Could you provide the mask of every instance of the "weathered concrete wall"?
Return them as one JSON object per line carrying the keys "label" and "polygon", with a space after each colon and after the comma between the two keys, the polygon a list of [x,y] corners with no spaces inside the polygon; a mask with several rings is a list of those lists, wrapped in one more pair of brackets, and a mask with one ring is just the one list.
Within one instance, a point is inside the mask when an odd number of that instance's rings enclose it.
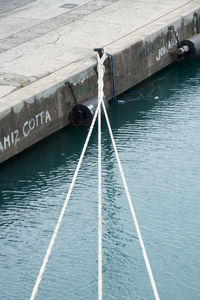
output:
{"label": "weathered concrete wall", "polygon": [[[4,161],[27,148],[44,138],[64,127],[69,123],[68,116],[74,104],[74,101],[70,89],[65,85],[66,79],[61,70],[56,76],[57,84],[53,83],[46,78],[40,81],[40,88],[37,81],[32,87],[25,88],[26,92],[22,89],[15,92],[8,96],[6,100],[8,104],[0,100],[0,162]],[[97,93],[96,74],[93,67],[88,67],[84,71],[67,78],[70,82],[79,82],[76,86],[75,92],[78,100],[81,101],[90,97]],[[34,91],[42,88],[43,91],[34,95]],[[55,73],[52,77],[52,82],[55,78]],[[13,105],[8,105],[12,101]]]}
{"label": "weathered concrete wall", "polygon": [[[0,105],[0,162],[4,161],[27,148],[63,127],[69,124],[68,115],[74,105],[74,101],[70,90],[65,84],[66,81],[73,83],[74,92],[79,102],[94,96],[97,94],[97,75],[95,70],[96,66],[96,60],[94,56],[86,61],[83,61],[80,66],[79,62],[72,66],[63,69],[7,96],[7,103],[2,98]],[[114,60],[116,87],[117,94],[121,93],[160,70],[174,61],[174,58],[168,52],[176,46],[176,42],[171,31],[167,27],[173,23],[181,41],[197,33],[193,15],[195,10],[192,10],[186,14],[177,17],[176,13],[164,17],[157,22],[152,23],[111,44],[104,49],[114,56]],[[108,99],[112,99],[112,87],[110,61],[106,60],[105,87],[105,93]],[[200,14],[200,9],[196,10]]]}
{"label": "weathered concrete wall", "polygon": [[[115,51],[114,59],[116,83],[116,88],[117,94],[121,93],[126,90],[157,72],[173,62],[176,59],[169,53],[176,48],[176,41],[171,31],[168,30],[168,26],[172,24],[172,22],[166,22],[165,26],[155,25],[148,26],[149,32],[145,32],[145,28],[138,33],[138,38],[134,39],[134,33],[126,38],[127,48],[123,49],[119,43],[121,42],[117,42],[112,48],[120,49]],[[196,27],[194,19],[194,12],[191,12],[186,15],[180,16],[175,19],[173,23],[178,34],[180,40],[186,39],[196,34]],[[135,40],[134,44],[131,44],[131,40]],[[141,35],[143,36],[141,40]]]}

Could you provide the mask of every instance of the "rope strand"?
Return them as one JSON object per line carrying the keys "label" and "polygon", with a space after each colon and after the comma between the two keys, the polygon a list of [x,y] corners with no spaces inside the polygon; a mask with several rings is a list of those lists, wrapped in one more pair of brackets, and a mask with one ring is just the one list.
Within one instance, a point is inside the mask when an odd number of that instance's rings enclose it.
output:
{"label": "rope strand", "polygon": [[119,168],[124,187],[125,191],[128,201],[132,216],[135,226],[136,230],[139,240],[143,255],[147,269],[150,280],[154,294],[155,298],[155,300],[160,300],[159,296],[155,282],[151,268],[146,251],[142,237],[137,219],[130,195],[126,181],[119,156],[115,142],[110,124],[106,109],[103,101],[102,103],[103,109],[105,116],[108,128],[112,142],[115,153]]}
{"label": "rope strand", "polygon": [[[98,115],[98,300],[102,300],[102,177],[101,156],[101,104],[100,105]],[[98,103],[103,103],[104,94],[103,90],[104,86],[104,82],[103,80],[105,69],[104,65],[103,64],[107,56],[104,54],[101,59],[99,55],[97,52],[98,68]]]}
{"label": "rope strand", "polygon": [[78,163],[76,169],[60,214],[52,236],[36,281],[31,295],[30,300],[34,300],[37,294],[40,283],[43,275],[54,244],[64,215],[74,186],[78,175],[79,170],[81,166],[89,140],[91,136],[97,116],[98,114],[98,300],[102,300],[102,177],[101,154],[101,105],[102,105],[108,128],[113,146],[118,164],[125,191],[127,197],[133,220],[139,240],[145,262],[148,273],[154,294],[156,300],[160,300],[159,296],[153,275],[146,251],[135,212],[130,195],[124,174],[119,156],[113,135],[109,120],[103,99],[104,95],[103,90],[104,85],[103,78],[105,69],[103,64],[106,58],[105,52],[101,59],[97,53],[98,67],[98,105],[93,119]]}
{"label": "rope strand", "polygon": [[[103,97],[102,97],[99,102],[93,119],[90,128],[84,145],[82,151],[79,161],[77,166],[71,183],[65,200],[60,214],[55,228],[52,236],[41,267],[37,278],[31,295],[30,300],[34,300],[37,294],[40,283],[42,279],[43,274],[46,268],[47,263],[51,254],[52,250],[54,244],[64,215],[74,186],[76,180],[81,166],[88,143],[92,133],[97,116]],[[103,63],[105,59],[105,56],[101,58],[102,62]]]}

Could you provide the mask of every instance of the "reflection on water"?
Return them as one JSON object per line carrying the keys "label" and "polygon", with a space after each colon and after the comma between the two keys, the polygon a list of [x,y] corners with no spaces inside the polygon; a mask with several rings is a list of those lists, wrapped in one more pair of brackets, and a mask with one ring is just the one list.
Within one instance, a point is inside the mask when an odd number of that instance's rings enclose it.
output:
{"label": "reflection on water", "polygon": [[[199,299],[200,281],[199,261],[200,237],[199,204],[200,144],[199,134],[200,96],[200,60],[189,63],[175,64],[136,87],[145,95],[159,96],[159,100],[149,100],[133,102],[123,105],[110,105],[109,115],[114,134],[130,190],[161,299],[192,300]],[[74,128],[69,126],[0,166],[0,299],[15,300],[27,299],[30,295],[49,241],[63,203],[87,133],[88,128]],[[39,291],[37,299],[97,299],[97,132],[95,128],[74,190]],[[108,131],[104,121],[103,128],[103,262],[103,293],[105,299],[154,299],[126,198],[122,186]],[[124,98],[132,95],[125,93]]]}

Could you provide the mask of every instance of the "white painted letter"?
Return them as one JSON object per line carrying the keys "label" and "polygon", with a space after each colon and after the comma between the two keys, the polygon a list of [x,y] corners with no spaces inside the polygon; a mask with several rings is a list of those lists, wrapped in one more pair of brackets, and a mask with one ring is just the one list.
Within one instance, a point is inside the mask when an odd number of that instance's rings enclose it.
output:
{"label": "white painted letter", "polygon": [[40,115],[41,114],[38,114],[35,116],[36,120],[36,125],[38,128],[39,124],[38,119]]}
{"label": "white painted letter", "polygon": [[46,115],[45,122],[46,123],[49,121],[51,121],[51,117],[48,111],[46,111]]}
{"label": "white painted letter", "polygon": [[23,133],[24,137],[27,137],[29,135],[30,131],[29,128],[26,133],[25,128],[27,125],[28,127],[28,121],[26,121],[23,126]]}
{"label": "white painted letter", "polygon": [[40,114],[41,118],[41,126],[43,123],[43,118],[44,112],[43,110]]}
{"label": "white painted letter", "polygon": [[8,137],[4,137],[4,149],[8,148],[7,147],[7,145],[6,145],[7,143],[10,148],[10,135],[6,136]]}
{"label": "white painted letter", "polygon": [[168,49],[171,49],[172,47],[171,41],[169,41],[168,44]]}
{"label": "white painted letter", "polygon": [[161,50],[159,48],[159,53],[157,57],[156,55],[156,60],[159,61],[161,57]]}
{"label": "white painted letter", "polygon": [[19,135],[19,131],[17,128],[14,132],[15,136],[15,145],[20,139]]}
{"label": "white painted letter", "polygon": [[11,132],[11,143],[14,144],[14,132]]}
{"label": "white painted letter", "polygon": [[0,150],[3,151],[4,151],[3,146],[0,140]]}
{"label": "white painted letter", "polygon": [[35,127],[35,120],[33,117],[29,122],[29,128],[31,132]]}

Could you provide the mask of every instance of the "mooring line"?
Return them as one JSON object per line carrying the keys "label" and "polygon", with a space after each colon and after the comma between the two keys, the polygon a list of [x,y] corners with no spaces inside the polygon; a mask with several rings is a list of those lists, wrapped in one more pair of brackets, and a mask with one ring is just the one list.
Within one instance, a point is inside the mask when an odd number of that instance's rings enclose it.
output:
{"label": "mooring line", "polygon": [[[41,267],[37,278],[31,295],[30,300],[34,300],[37,294],[40,283],[42,279],[42,277],[46,268],[47,263],[52,251],[53,246],[55,242],[61,223],[67,207],[68,202],[70,198],[71,194],[72,191],[80,169],[87,146],[92,133],[97,116],[103,97],[101,98],[99,102],[93,119],[90,128],[84,145],[82,151],[80,158],[78,163],[71,183],[65,200],[60,214],[55,228],[52,236]],[[103,64],[105,57],[104,56],[101,60],[102,65]]]}
{"label": "mooring line", "polygon": [[[102,300],[102,180],[101,153],[101,106],[100,104],[98,115],[98,300]],[[98,101],[100,101],[99,98]]]}
{"label": "mooring line", "polygon": [[102,103],[103,109],[107,124],[111,139],[115,153],[119,168],[124,187],[125,191],[128,201],[132,216],[135,226],[136,230],[139,240],[143,255],[148,273],[152,287],[154,293],[155,299],[156,300],[160,300],[156,285],[154,278],[149,261],[144,244],[140,230],[135,211],[132,202],[130,195],[125,177],[121,163],[118,152],[115,142],[110,124],[110,123],[106,109],[103,100]]}
{"label": "mooring line", "polygon": [[[102,300],[102,179],[101,150],[102,149],[101,144],[101,106],[100,104],[98,115],[98,300]],[[103,80],[105,69],[103,62],[104,62],[107,57],[105,53],[103,55],[100,59],[100,56],[98,52],[97,54],[98,68],[98,103],[102,103],[103,102],[104,94],[103,90],[104,86],[104,82]]]}
{"label": "mooring line", "polygon": [[139,91],[134,89],[129,89],[128,92],[133,95],[134,93],[136,96],[135,98],[123,99],[119,99],[116,94],[115,76],[114,65],[114,60],[113,55],[109,54],[111,53],[106,52],[106,53],[110,58],[111,66],[112,90],[114,103],[121,104],[127,104],[125,103],[141,100],[156,100],[160,98],[157,96],[144,95]]}
{"label": "mooring line", "polygon": [[97,116],[98,114],[98,300],[102,300],[102,185],[101,144],[101,104],[102,104],[105,117],[113,146],[118,164],[126,195],[129,203],[129,205],[133,219],[140,244],[150,280],[154,294],[156,300],[160,300],[159,296],[153,275],[149,261],[144,244],[135,212],[130,195],[121,163],[111,128],[110,123],[103,99],[104,97],[103,87],[104,85],[103,79],[105,68],[103,64],[106,58],[105,52],[101,58],[97,53],[98,67],[98,105],[93,119],[78,163],[76,169],[60,214],[43,261],[39,274],[36,281],[31,295],[30,300],[34,300],[37,294],[40,283],[43,275],[54,244],[64,215],[75,183],[88,145],[89,140],[91,136]]}

